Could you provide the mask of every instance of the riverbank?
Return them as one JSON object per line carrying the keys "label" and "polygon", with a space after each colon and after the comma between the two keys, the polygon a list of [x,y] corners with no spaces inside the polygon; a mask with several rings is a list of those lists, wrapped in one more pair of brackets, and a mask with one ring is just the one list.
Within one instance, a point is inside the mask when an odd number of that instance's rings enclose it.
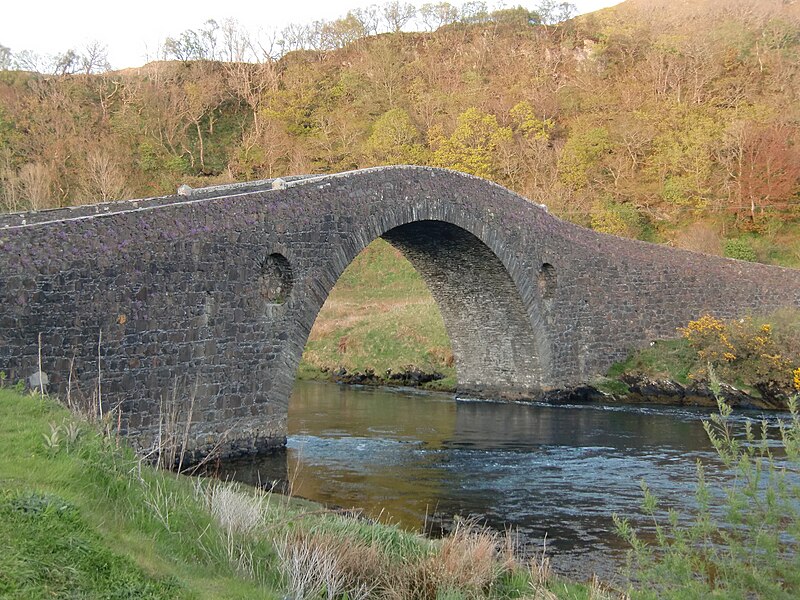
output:
{"label": "riverbank", "polygon": [[0,389],[0,534],[5,546],[0,556],[0,596],[12,598],[51,597],[216,598],[356,598],[377,597],[412,598],[516,598],[533,595],[544,598],[588,598],[591,588],[549,577],[546,561],[523,565],[512,558],[508,539],[466,522],[443,540],[435,541],[399,529],[327,510],[321,506],[248,487],[155,470],[128,450],[109,423],[91,423],[76,418],[52,400]]}
{"label": "riverbank", "polygon": [[[617,404],[697,407],[717,409],[717,397],[708,382],[679,381],[674,374],[652,373],[624,369],[616,373],[620,366],[612,367],[613,376],[598,378],[589,383],[545,392],[537,401],[552,404]],[[317,369],[308,365],[302,365],[297,376],[298,380],[346,385],[393,388],[415,388],[423,391],[456,393],[457,389],[455,375],[445,376],[439,373],[426,373],[415,370],[393,373],[378,374],[369,368],[364,372],[351,373],[342,368],[333,371]],[[756,391],[739,389],[725,383],[720,383],[719,396],[732,408],[786,411],[787,407],[786,399],[765,400]]]}

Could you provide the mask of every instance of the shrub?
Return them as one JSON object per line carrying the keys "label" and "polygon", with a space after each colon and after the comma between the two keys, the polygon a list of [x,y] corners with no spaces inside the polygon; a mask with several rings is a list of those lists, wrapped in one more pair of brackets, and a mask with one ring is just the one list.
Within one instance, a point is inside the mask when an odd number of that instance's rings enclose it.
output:
{"label": "shrub", "polygon": [[752,262],[756,262],[757,258],[756,253],[748,241],[739,237],[738,239],[730,239],[725,242],[724,251],[725,257]]}
{"label": "shrub", "polygon": [[770,319],[775,323],[749,317],[725,322],[708,314],[690,323],[681,330],[683,336],[696,352],[699,366],[692,370],[690,377],[697,380],[708,380],[710,368],[716,370],[724,380],[756,389],[765,400],[782,401],[800,389],[800,359],[799,334],[800,316],[793,310],[774,314]]}
{"label": "shrub", "polygon": [[693,506],[687,507],[688,519],[671,510],[665,523],[658,513],[658,501],[643,481],[644,511],[654,520],[655,540],[651,544],[644,541],[624,518],[614,517],[618,532],[631,546],[630,557],[631,579],[637,598],[700,598],[706,596],[721,598],[797,598],[800,593],[800,501],[800,419],[795,398],[790,401],[790,421],[779,423],[779,443],[769,439],[767,422],[762,422],[759,435],[750,419],[738,431],[731,417],[732,410],[719,397],[719,383],[713,386],[717,395],[719,412],[703,425],[715,450],[725,477],[719,484],[708,483],[705,476],[706,468],[699,460],[697,466],[697,485]]}

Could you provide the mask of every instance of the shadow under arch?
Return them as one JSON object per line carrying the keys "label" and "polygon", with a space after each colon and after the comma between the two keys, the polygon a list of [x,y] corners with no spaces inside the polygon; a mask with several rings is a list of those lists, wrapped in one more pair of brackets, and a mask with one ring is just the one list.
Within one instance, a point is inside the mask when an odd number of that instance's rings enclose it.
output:
{"label": "shadow under arch", "polygon": [[423,278],[439,308],[452,346],[460,394],[482,397],[500,396],[505,398],[528,397],[542,391],[542,376],[539,345],[545,340],[535,334],[528,314],[516,285],[499,257],[475,235],[460,227],[443,221],[424,220],[401,225],[386,232],[382,237],[401,251]]}
{"label": "shadow under arch", "polygon": [[543,390],[542,344],[546,343],[545,336],[536,334],[517,286],[500,258],[476,235],[459,226],[440,220],[419,220],[393,227],[379,236],[401,252],[421,276],[439,309],[453,350],[458,394],[471,397],[516,399],[534,397]]}

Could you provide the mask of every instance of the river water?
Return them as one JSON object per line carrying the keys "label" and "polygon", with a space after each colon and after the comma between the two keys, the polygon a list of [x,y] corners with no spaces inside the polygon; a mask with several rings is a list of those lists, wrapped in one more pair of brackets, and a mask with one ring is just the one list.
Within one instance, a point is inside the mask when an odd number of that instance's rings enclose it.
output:
{"label": "river water", "polygon": [[685,506],[693,498],[697,459],[707,464],[713,481],[717,462],[701,423],[709,411],[667,407],[526,404],[477,401],[455,401],[451,395],[297,382],[290,402],[286,453],[221,464],[220,476],[268,486],[272,481],[289,479],[293,495],[341,507],[363,509],[366,515],[416,530],[446,528],[453,515],[477,515],[493,528],[516,530],[524,552],[538,552],[544,542],[556,571],[583,579],[594,572],[607,579],[624,563],[625,544],[615,535],[612,514],[625,515],[645,530],[651,522],[642,515],[640,482],[644,479],[666,508]]}

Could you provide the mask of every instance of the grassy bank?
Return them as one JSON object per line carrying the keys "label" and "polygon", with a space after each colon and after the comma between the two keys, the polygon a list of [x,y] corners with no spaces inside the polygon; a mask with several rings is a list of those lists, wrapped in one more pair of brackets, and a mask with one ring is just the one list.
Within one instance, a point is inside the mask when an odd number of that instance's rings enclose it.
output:
{"label": "grassy bank", "polygon": [[[604,379],[595,382],[596,387],[617,397],[627,399],[638,396],[656,401],[658,396],[682,395],[692,403],[704,403],[717,406],[710,383],[717,378],[722,382],[722,394],[731,404],[767,408],[787,409],[790,398],[800,391],[800,312],[796,309],[783,309],[767,316],[746,316],[736,319],[722,320],[709,315],[702,316],[676,331],[676,339],[654,341],[649,347],[632,352],[626,360],[612,366]],[[651,390],[650,398],[642,391],[643,387]]]}
{"label": "grassy bank", "polygon": [[139,461],[114,435],[100,435],[97,425],[78,420],[50,399],[21,394],[7,388],[0,390],[0,537],[0,598],[346,598],[447,599],[470,598],[579,598],[602,597],[600,589],[555,580],[549,576],[546,561],[517,562],[510,539],[465,522],[445,540],[435,541],[393,527],[356,519],[313,504],[231,484],[193,478],[155,470]]}
{"label": "grassy bank", "polygon": [[359,254],[343,273],[320,312],[307,342],[298,376],[305,379],[328,379],[332,372],[342,368],[351,373],[373,371],[380,378],[389,371],[396,373],[415,369],[428,373],[440,372],[445,378],[426,385],[432,389],[452,389],[456,386],[452,352],[440,313],[423,280],[401,253],[379,238]]}

